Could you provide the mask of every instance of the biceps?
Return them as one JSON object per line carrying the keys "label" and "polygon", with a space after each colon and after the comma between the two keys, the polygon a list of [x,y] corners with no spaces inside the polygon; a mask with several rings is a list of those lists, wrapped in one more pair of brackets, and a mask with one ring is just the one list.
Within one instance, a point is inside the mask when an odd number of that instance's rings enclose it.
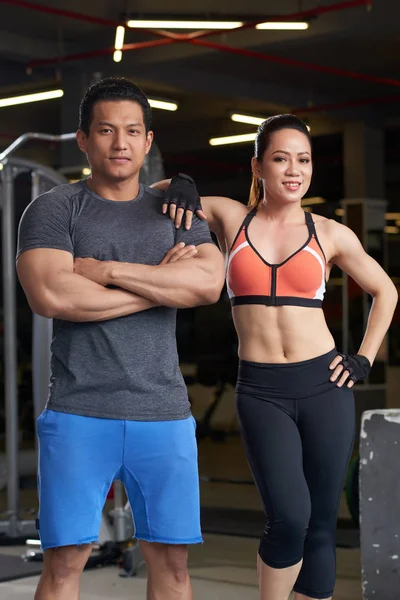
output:
{"label": "biceps", "polygon": [[341,260],[338,260],[336,264],[346,273],[366,292],[373,296],[377,294],[386,285],[390,283],[390,279],[381,266],[373,258],[363,251],[350,257],[346,257]]}
{"label": "biceps", "polygon": [[197,255],[194,259],[194,261],[202,261],[198,263],[206,270],[215,274],[218,276],[224,277],[224,260],[222,254],[214,244],[203,244],[197,247],[198,251]]}
{"label": "biceps", "polygon": [[17,259],[17,271],[19,279],[31,306],[37,306],[41,304],[47,294],[52,292],[56,289],[58,276],[63,272],[73,273],[73,257],[69,252],[50,249],[34,249],[24,253]]}

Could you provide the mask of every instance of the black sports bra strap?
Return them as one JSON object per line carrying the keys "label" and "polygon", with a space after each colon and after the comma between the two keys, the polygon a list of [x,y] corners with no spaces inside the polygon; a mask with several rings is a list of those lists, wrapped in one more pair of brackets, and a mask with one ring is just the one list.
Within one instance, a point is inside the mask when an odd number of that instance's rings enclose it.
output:
{"label": "black sports bra strap", "polygon": [[314,235],[316,238],[316,234],[315,225],[312,216],[312,214],[308,212],[305,212],[305,218],[308,229],[310,235]]}
{"label": "black sports bra strap", "polygon": [[258,207],[256,206],[248,213],[243,222],[240,228],[240,230],[248,226],[252,219],[256,214],[258,209]]}
{"label": "black sports bra strap", "polygon": [[257,207],[254,207],[246,216],[240,226],[232,244],[230,248],[229,253],[231,252],[233,247],[237,240],[242,230],[247,227],[250,222],[255,215],[257,211]]}

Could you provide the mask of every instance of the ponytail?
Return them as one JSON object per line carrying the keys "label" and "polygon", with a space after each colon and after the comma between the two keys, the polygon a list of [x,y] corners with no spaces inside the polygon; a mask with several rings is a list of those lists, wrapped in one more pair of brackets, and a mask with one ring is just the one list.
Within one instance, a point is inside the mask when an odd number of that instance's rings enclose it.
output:
{"label": "ponytail", "polygon": [[258,178],[253,175],[248,204],[249,207],[258,207],[262,200],[263,196],[263,188],[262,181]]}

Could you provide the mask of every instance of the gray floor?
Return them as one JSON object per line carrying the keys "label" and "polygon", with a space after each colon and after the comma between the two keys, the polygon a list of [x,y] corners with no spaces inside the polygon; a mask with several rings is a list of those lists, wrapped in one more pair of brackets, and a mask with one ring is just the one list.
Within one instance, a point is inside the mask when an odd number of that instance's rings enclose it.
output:
{"label": "gray floor", "polygon": [[[257,600],[259,596],[257,588],[256,569],[257,539],[252,539],[209,534],[204,536],[205,544],[191,547],[189,567],[196,600]],[[81,600],[146,599],[146,571],[142,569],[138,577],[127,579],[121,578],[117,566],[83,572]],[[244,456],[238,436],[231,436],[223,443],[216,443],[206,439],[199,443],[199,460],[200,474],[204,476],[233,479],[252,479]],[[202,506],[207,506],[261,510],[260,502],[254,486],[228,483],[214,483],[203,481],[201,485]],[[338,576],[334,600],[362,600],[360,566],[360,554],[358,549],[347,550],[339,548],[337,567]],[[0,584],[0,600],[32,600],[39,577],[33,577]],[[235,429],[235,422],[231,399],[222,402],[219,416],[222,424],[231,423]],[[29,510],[35,510],[37,503],[36,489],[22,490],[20,505]],[[23,554],[24,548],[0,547],[0,553]],[[204,391],[193,389],[193,396],[198,397],[197,407],[199,412],[203,410],[199,400],[204,398]],[[344,496],[339,513],[342,518],[349,517]],[[5,491],[0,491],[0,512],[6,508]]]}
{"label": "gray floor", "polygon": [[[196,600],[257,600],[259,596],[257,588],[255,561],[258,542],[253,539],[206,535],[204,545],[193,547],[190,554],[190,572]],[[109,599],[134,600],[145,599],[146,591],[146,569],[142,569],[138,577],[127,579],[121,578],[117,566],[83,572],[81,600],[111,600]],[[362,600],[360,581],[359,550],[338,550],[338,578],[334,600]],[[32,577],[12,582],[0,583],[0,600],[32,600],[38,577]],[[21,553],[21,548],[1,548],[0,552]]]}

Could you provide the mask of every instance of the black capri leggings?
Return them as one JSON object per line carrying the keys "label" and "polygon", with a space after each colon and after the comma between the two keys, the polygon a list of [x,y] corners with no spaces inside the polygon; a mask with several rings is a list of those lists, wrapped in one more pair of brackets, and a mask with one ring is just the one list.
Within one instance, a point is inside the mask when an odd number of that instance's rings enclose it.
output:
{"label": "black capri leggings", "polygon": [[339,388],[329,380],[331,373],[328,366],[337,354],[336,349],[314,359],[288,364],[267,364],[240,360],[237,387],[237,410],[247,458],[262,499],[267,521],[259,549],[259,554],[263,562],[273,568],[286,568],[304,560],[294,590],[312,598],[323,599],[332,596],[335,582],[336,562],[335,534],[338,509],[354,438],[355,417],[353,391],[346,387]]}

